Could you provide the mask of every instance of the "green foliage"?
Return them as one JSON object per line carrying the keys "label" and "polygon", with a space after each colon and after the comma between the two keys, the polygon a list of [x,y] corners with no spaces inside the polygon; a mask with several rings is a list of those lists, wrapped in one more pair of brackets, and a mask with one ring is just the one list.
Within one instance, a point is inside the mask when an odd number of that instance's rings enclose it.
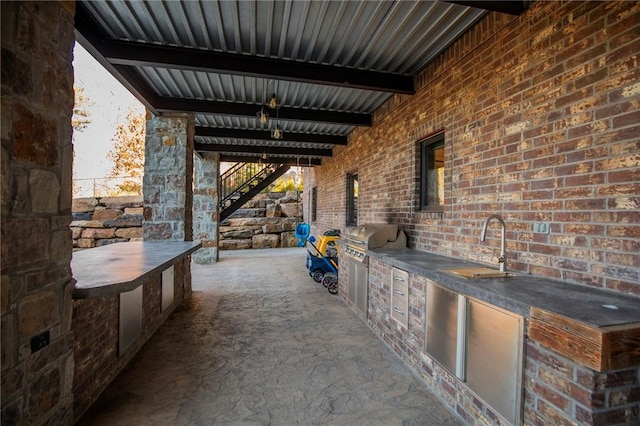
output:
{"label": "green foliage", "polygon": [[279,178],[272,184],[266,189],[266,192],[277,192],[298,191],[302,191],[304,186],[301,178],[297,186],[296,185],[294,177],[283,176]]}
{"label": "green foliage", "polygon": [[[127,112],[124,122],[120,122],[117,127],[116,132],[112,139],[114,146],[107,156],[115,163],[108,176],[114,178],[121,177],[138,177],[143,175],[144,169],[145,145],[145,135],[146,119],[144,114],[137,113],[134,109],[130,108]],[[141,194],[141,185],[133,181],[127,181],[118,185],[118,189],[123,193],[136,193]]]}
{"label": "green foliage", "polygon": [[73,131],[76,132],[82,131],[92,123],[88,109],[88,108],[95,104],[84,94],[85,89],[81,86],[74,86],[74,104],[72,122]]}

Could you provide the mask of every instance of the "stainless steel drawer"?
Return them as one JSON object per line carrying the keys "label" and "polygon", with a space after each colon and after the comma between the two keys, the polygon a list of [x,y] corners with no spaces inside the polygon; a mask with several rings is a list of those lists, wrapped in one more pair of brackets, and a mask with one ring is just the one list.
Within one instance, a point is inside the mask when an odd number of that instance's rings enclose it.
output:
{"label": "stainless steel drawer", "polygon": [[391,307],[390,311],[391,317],[407,328],[408,322],[408,272],[395,268],[392,269],[391,302]]}

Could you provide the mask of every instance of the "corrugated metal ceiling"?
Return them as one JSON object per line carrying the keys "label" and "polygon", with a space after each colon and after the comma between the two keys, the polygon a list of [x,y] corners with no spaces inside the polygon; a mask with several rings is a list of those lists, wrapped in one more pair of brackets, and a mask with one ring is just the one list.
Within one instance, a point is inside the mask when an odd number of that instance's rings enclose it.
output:
{"label": "corrugated metal ceiling", "polygon": [[[180,63],[180,52],[215,52],[234,55],[238,58],[265,58],[282,62],[285,67],[295,68],[297,64],[319,64],[339,76],[349,70],[372,71],[400,76],[413,76],[487,12],[481,9],[436,1],[82,1],[78,3],[76,23],[80,41],[152,110],[185,110],[196,113],[196,126],[242,130],[265,129],[254,114],[274,92],[282,103],[282,109],[269,111],[271,119],[267,127],[272,129],[279,113],[277,123],[287,134],[348,135],[356,126],[347,122],[339,124],[334,116],[326,119],[319,113],[324,111],[364,115],[371,114],[394,93],[386,87],[363,89],[355,82],[322,82],[322,69],[313,76],[314,81],[293,81],[286,76],[270,75],[270,69],[248,68],[241,72],[221,70],[206,57],[196,67]],[[258,154],[265,145],[296,149],[293,158],[306,149],[311,157],[313,149],[326,151],[332,144],[289,141],[265,141],[249,137],[245,139],[197,136],[196,143],[225,145],[232,154],[234,146],[255,146]],[[167,61],[170,65],[149,60],[134,63],[128,59],[112,59],[104,45],[113,42],[122,42],[112,49],[130,48],[173,46],[178,54]],[[303,118],[285,117],[286,108],[293,112],[314,111]],[[177,100],[189,101],[173,108],[157,107]],[[217,102],[221,103],[214,113],[202,110]],[[231,104],[245,107],[246,113],[237,113],[238,108],[224,108]]]}

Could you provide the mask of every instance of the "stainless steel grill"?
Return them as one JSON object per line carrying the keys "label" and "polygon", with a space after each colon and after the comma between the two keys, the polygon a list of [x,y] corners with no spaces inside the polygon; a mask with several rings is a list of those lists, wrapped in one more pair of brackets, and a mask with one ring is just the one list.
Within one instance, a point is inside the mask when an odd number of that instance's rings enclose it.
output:
{"label": "stainless steel grill", "polygon": [[398,226],[393,224],[376,224],[366,224],[356,227],[350,234],[345,237],[346,242],[345,253],[351,259],[367,265],[369,258],[366,252],[369,249],[374,249],[378,248],[387,249],[405,248],[407,245],[406,235],[402,230],[398,230]]}
{"label": "stainless steel grill", "polygon": [[369,257],[366,250],[379,248],[384,249],[397,249],[406,247],[407,243],[406,236],[402,230],[398,230],[398,226],[391,224],[366,224],[356,228],[344,238],[346,244],[344,250],[347,260],[348,279],[347,286],[347,297],[366,317],[368,309],[368,273]]}

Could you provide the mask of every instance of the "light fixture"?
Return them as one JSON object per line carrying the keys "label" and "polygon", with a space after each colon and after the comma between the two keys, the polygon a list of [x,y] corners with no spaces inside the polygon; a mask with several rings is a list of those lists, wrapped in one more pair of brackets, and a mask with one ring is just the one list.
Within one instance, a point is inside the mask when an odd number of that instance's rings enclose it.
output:
{"label": "light fixture", "polygon": [[261,160],[266,161],[268,158],[266,151],[263,151],[261,158]]}
{"label": "light fixture", "polygon": [[280,108],[279,107],[279,101],[274,92],[268,103],[269,108],[274,109]]}
{"label": "light fixture", "polygon": [[273,129],[271,133],[271,137],[274,139],[282,139],[283,137],[283,132],[277,124],[274,129]]}
{"label": "light fixture", "polygon": [[261,110],[257,112],[258,120],[259,118],[260,123],[265,124],[269,121],[268,120],[269,116],[267,112],[264,111],[264,108],[261,108]]}

